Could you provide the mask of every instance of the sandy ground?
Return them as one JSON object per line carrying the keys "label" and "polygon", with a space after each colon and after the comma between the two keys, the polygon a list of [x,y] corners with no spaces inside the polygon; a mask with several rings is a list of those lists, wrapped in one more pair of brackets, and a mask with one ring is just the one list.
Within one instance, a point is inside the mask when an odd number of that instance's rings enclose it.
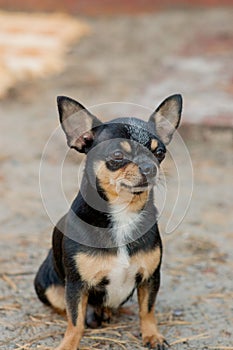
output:
{"label": "sandy ground", "polygon": [[9,89],[14,87],[18,82],[34,78],[34,79],[48,76],[49,74],[58,73],[62,71],[64,67],[64,58],[65,54],[68,50],[69,45],[75,41],[77,43],[78,39],[89,32],[89,27],[81,22],[74,17],[59,13],[50,14],[36,13],[31,14],[20,12],[8,12],[0,11],[0,50],[1,54],[0,61],[0,78],[1,82],[0,91],[0,100],[6,96]]}
{"label": "sandy ground", "polygon": [[[53,211],[49,218],[43,206],[39,188],[39,167],[43,149],[49,137],[58,125],[55,96],[62,93],[74,97],[88,106],[113,101],[133,102],[153,108],[166,96],[179,90],[185,97],[184,121],[191,121],[196,110],[198,118],[207,121],[215,112],[214,119],[225,121],[229,125],[231,112],[232,76],[232,10],[221,10],[168,12],[136,17],[118,17],[86,19],[92,28],[92,34],[73,47],[66,59],[66,69],[62,74],[42,80],[29,81],[16,86],[1,103],[1,123],[0,174],[1,188],[0,219],[1,223],[0,286],[0,341],[1,349],[51,349],[59,342],[65,329],[65,319],[44,306],[37,300],[33,288],[33,278],[50,245],[52,225],[51,218],[61,215],[65,207],[58,199],[59,189],[57,184],[63,149],[67,151],[63,134],[55,135],[43,160],[43,176],[42,187],[47,198],[52,198],[46,204]],[[181,200],[175,210],[175,217],[182,217],[184,213],[193,182],[194,186],[190,207],[182,222],[172,234],[162,233],[165,249],[162,273],[162,284],[158,298],[157,311],[161,331],[172,345],[172,349],[233,349],[233,323],[232,248],[233,244],[232,197],[232,147],[231,130],[210,132],[199,125],[194,134],[191,126],[182,133],[191,157],[195,177],[192,181],[189,163],[185,161],[185,148],[178,146],[175,156],[181,178]],[[100,330],[94,331],[87,330],[81,344],[81,349],[143,349],[139,333],[136,298],[125,309],[115,316],[111,324]],[[65,158],[62,178],[64,193],[70,202],[77,190],[77,170],[81,157],[70,151]],[[161,220],[161,231],[165,233],[167,222],[177,195],[178,179],[172,159],[168,157],[164,167],[169,175],[167,179],[166,205]],[[184,72],[179,65],[180,59],[184,63],[197,56],[201,59],[201,67],[193,61],[191,67]],[[205,29],[203,36],[213,41],[201,42],[202,27]],[[203,65],[207,60],[212,71],[206,71]],[[169,147],[171,152],[175,145]]]}

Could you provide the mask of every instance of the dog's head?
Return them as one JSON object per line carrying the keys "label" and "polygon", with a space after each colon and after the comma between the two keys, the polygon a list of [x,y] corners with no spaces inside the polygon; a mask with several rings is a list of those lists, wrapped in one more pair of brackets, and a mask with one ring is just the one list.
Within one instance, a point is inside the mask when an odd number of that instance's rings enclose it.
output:
{"label": "dog's head", "polygon": [[155,183],[156,176],[158,173],[159,165],[165,157],[166,151],[166,145],[171,141],[172,137],[180,122],[182,107],[182,99],[181,95],[172,95],[163,101],[151,116],[149,117],[148,122],[135,118],[123,118],[115,119],[107,123],[103,123],[96,117],[89,112],[84,106],[72,99],[62,96],[57,98],[61,125],[66,135],[68,146],[78,151],[87,154],[86,173],[92,184],[97,183],[98,187],[105,195],[108,200],[114,200],[119,193],[123,195],[128,193],[135,194],[141,194],[148,191]]}

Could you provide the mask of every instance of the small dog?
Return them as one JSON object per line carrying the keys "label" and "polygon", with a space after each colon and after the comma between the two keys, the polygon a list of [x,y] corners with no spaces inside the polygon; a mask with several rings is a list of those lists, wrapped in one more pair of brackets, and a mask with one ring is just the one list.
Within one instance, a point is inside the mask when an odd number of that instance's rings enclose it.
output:
{"label": "small dog", "polygon": [[79,103],[72,99],[61,96],[57,98],[61,125],[66,135],[69,147],[86,154],[86,163],[79,193],[74,200],[68,213],[58,222],[53,232],[52,248],[39,270],[34,281],[37,294],[42,302],[57,309],[66,311],[68,324],[63,340],[56,350],[77,350],[86,324],[91,327],[99,327],[102,321],[109,319],[112,310],[124,304],[137,289],[141,333],[144,345],[163,350],[169,345],[158,331],[154,311],[156,297],[160,284],[160,271],[162,256],[162,245],[157,223],[157,211],[154,203],[153,188],[158,178],[160,164],[165,157],[167,144],[171,141],[172,137],[180,122],[182,107],[182,97],[177,93],[164,100],[146,122],[136,118],[121,118],[103,123]]}

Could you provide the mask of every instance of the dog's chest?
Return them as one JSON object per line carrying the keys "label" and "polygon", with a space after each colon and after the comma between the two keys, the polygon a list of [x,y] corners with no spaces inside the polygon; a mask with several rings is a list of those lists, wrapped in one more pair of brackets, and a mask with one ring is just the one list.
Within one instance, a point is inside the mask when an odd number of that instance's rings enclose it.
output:
{"label": "dog's chest", "polygon": [[142,280],[148,280],[160,263],[161,257],[161,251],[159,246],[156,246],[155,248],[149,251],[140,250],[137,253],[130,257],[127,252],[126,247],[122,247],[118,248],[117,255],[107,254],[106,255],[98,254],[78,253],[75,258],[77,269],[80,275],[90,289],[97,288],[96,291],[103,287],[103,281],[107,282],[104,286],[106,296],[105,301],[106,306],[117,307],[123,302],[124,302],[134,289],[136,284],[136,278],[139,274]]}
{"label": "dog's chest", "polygon": [[104,302],[106,306],[116,308],[128,298],[133,291],[136,285],[136,279],[137,275],[140,275],[142,281],[147,279],[152,275],[159,263],[161,252],[159,247],[155,247],[154,249],[148,251],[141,247],[137,246],[138,250],[134,255],[129,256],[127,249],[127,243],[132,242],[132,238],[135,233],[140,236],[140,232],[137,231],[143,217],[139,214],[126,212],[125,210],[114,211],[112,214],[112,219],[113,223],[112,232],[115,242],[115,246],[118,246],[117,254],[98,254],[79,253],[75,258],[78,271],[82,278],[90,288],[97,288],[98,291],[103,281],[107,281],[104,287],[105,295]]}
{"label": "dog's chest", "polygon": [[127,299],[127,298],[132,292],[135,286],[135,281],[139,266],[138,264],[131,261],[125,248],[119,248],[118,254],[114,264],[112,268],[107,277],[110,283],[107,286],[107,293],[106,304],[111,307],[118,307],[121,303]]}
{"label": "dog's chest", "polygon": [[127,251],[126,246],[120,246],[127,243],[132,240],[132,232],[136,229],[137,225],[141,220],[140,214],[126,211],[124,206],[117,205],[113,207],[112,213],[113,229],[113,233],[115,244],[119,247],[116,259],[114,264],[112,268],[107,277],[109,281],[107,288],[107,297],[106,302],[108,306],[114,307],[118,307],[132,292],[135,287],[135,281],[136,277],[139,267],[138,262],[133,262],[130,258]]}
{"label": "dog's chest", "polygon": [[112,231],[114,239],[116,246],[120,247],[121,246],[126,244],[132,241],[133,239],[133,235],[140,236],[140,233],[138,228],[140,223],[141,222],[143,217],[143,213],[131,212],[127,210],[127,206],[125,204],[123,205],[118,205],[112,206],[111,218],[113,225]]}

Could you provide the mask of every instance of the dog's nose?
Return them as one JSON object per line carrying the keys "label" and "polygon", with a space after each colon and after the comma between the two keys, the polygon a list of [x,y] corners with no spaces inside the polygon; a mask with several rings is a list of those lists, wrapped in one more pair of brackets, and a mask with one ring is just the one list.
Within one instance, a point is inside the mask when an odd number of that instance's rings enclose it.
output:
{"label": "dog's nose", "polygon": [[156,166],[154,164],[148,163],[142,163],[141,165],[140,163],[139,169],[142,174],[146,176],[155,176],[157,171]]}

